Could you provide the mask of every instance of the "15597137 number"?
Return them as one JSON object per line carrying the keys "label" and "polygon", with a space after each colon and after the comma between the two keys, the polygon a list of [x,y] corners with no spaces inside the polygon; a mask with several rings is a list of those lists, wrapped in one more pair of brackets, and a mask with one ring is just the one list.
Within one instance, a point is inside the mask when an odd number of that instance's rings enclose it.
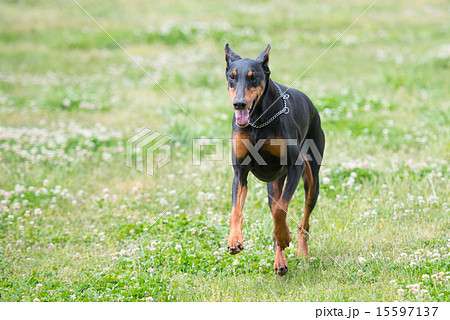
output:
{"label": "15597137 number", "polygon": [[391,307],[387,306],[385,307],[377,307],[377,316],[384,317],[391,316],[425,316],[423,317],[431,316],[435,317],[438,307],[397,307],[395,306]]}

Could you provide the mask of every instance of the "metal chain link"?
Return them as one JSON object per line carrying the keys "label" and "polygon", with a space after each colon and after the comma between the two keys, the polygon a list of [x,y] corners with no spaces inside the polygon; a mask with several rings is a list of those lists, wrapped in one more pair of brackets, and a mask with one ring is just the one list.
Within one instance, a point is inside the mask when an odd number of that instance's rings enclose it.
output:
{"label": "metal chain link", "polygon": [[274,82],[279,92],[281,98],[283,99],[284,103],[284,108],[278,112],[268,120],[265,122],[259,125],[249,122],[248,124],[253,127],[258,129],[266,126],[272,122],[278,117],[282,114],[288,114],[290,110],[288,106],[287,108],[287,99],[289,98],[289,94],[285,93],[283,94],[282,90],[281,89],[278,85],[278,84]]}

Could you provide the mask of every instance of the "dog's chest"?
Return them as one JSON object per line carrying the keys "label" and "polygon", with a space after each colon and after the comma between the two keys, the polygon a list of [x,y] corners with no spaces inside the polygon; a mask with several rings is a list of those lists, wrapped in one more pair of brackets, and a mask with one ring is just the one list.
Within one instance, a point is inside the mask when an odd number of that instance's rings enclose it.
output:
{"label": "dog's chest", "polygon": [[[280,159],[286,158],[287,146],[287,141],[280,136],[264,137],[253,137],[245,132],[237,132],[233,134],[233,139],[232,143],[235,156],[239,162],[246,162],[243,164],[264,165],[274,165],[281,164]],[[250,158],[250,163],[248,163]]]}

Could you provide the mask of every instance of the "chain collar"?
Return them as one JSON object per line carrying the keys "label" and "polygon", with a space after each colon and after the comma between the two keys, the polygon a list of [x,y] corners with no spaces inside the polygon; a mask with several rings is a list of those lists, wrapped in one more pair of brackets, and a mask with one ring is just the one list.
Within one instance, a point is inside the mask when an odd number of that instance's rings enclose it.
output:
{"label": "chain collar", "polygon": [[277,83],[273,82],[277,88],[279,92],[281,98],[283,99],[284,105],[283,109],[279,111],[267,121],[259,125],[254,124],[256,123],[248,122],[248,124],[253,127],[257,129],[262,128],[266,126],[272,122],[281,115],[283,114],[287,114],[291,111],[287,105],[287,99],[289,98],[289,94],[285,93],[283,93],[281,89],[278,85]]}

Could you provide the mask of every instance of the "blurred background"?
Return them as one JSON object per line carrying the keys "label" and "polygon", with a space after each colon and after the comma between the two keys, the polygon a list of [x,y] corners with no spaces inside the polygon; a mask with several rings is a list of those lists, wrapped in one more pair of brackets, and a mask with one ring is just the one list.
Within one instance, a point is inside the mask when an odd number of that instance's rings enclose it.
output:
{"label": "blurred background", "polygon": [[[2,0],[0,10],[0,299],[16,301],[144,301],[365,300],[448,300],[448,250],[449,226],[448,211],[449,101],[448,84],[450,50],[448,1],[377,1],[340,40],[309,69],[312,63],[371,5],[373,1],[136,1],[72,1]],[[305,92],[319,109],[327,141],[320,202],[313,214],[311,252],[318,259],[308,262],[290,257],[290,276],[281,282],[272,273],[273,254],[270,250],[272,225],[264,187],[251,180],[244,225],[247,248],[238,258],[228,256],[224,251],[231,200],[232,170],[227,160],[192,166],[192,140],[199,137],[229,139],[233,114],[226,89],[224,51],[225,43],[243,57],[255,58],[270,42],[272,79]],[[171,136],[172,160],[153,177],[125,166],[125,142],[143,127]],[[290,210],[298,220],[303,209],[303,188],[299,188]],[[420,282],[424,274],[436,277],[411,291],[406,286]],[[90,18],[83,8],[110,34],[111,38]],[[289,221],[291,231],[296,235],[296,221]],[[296,253],[296,239],[287,254]]]}

